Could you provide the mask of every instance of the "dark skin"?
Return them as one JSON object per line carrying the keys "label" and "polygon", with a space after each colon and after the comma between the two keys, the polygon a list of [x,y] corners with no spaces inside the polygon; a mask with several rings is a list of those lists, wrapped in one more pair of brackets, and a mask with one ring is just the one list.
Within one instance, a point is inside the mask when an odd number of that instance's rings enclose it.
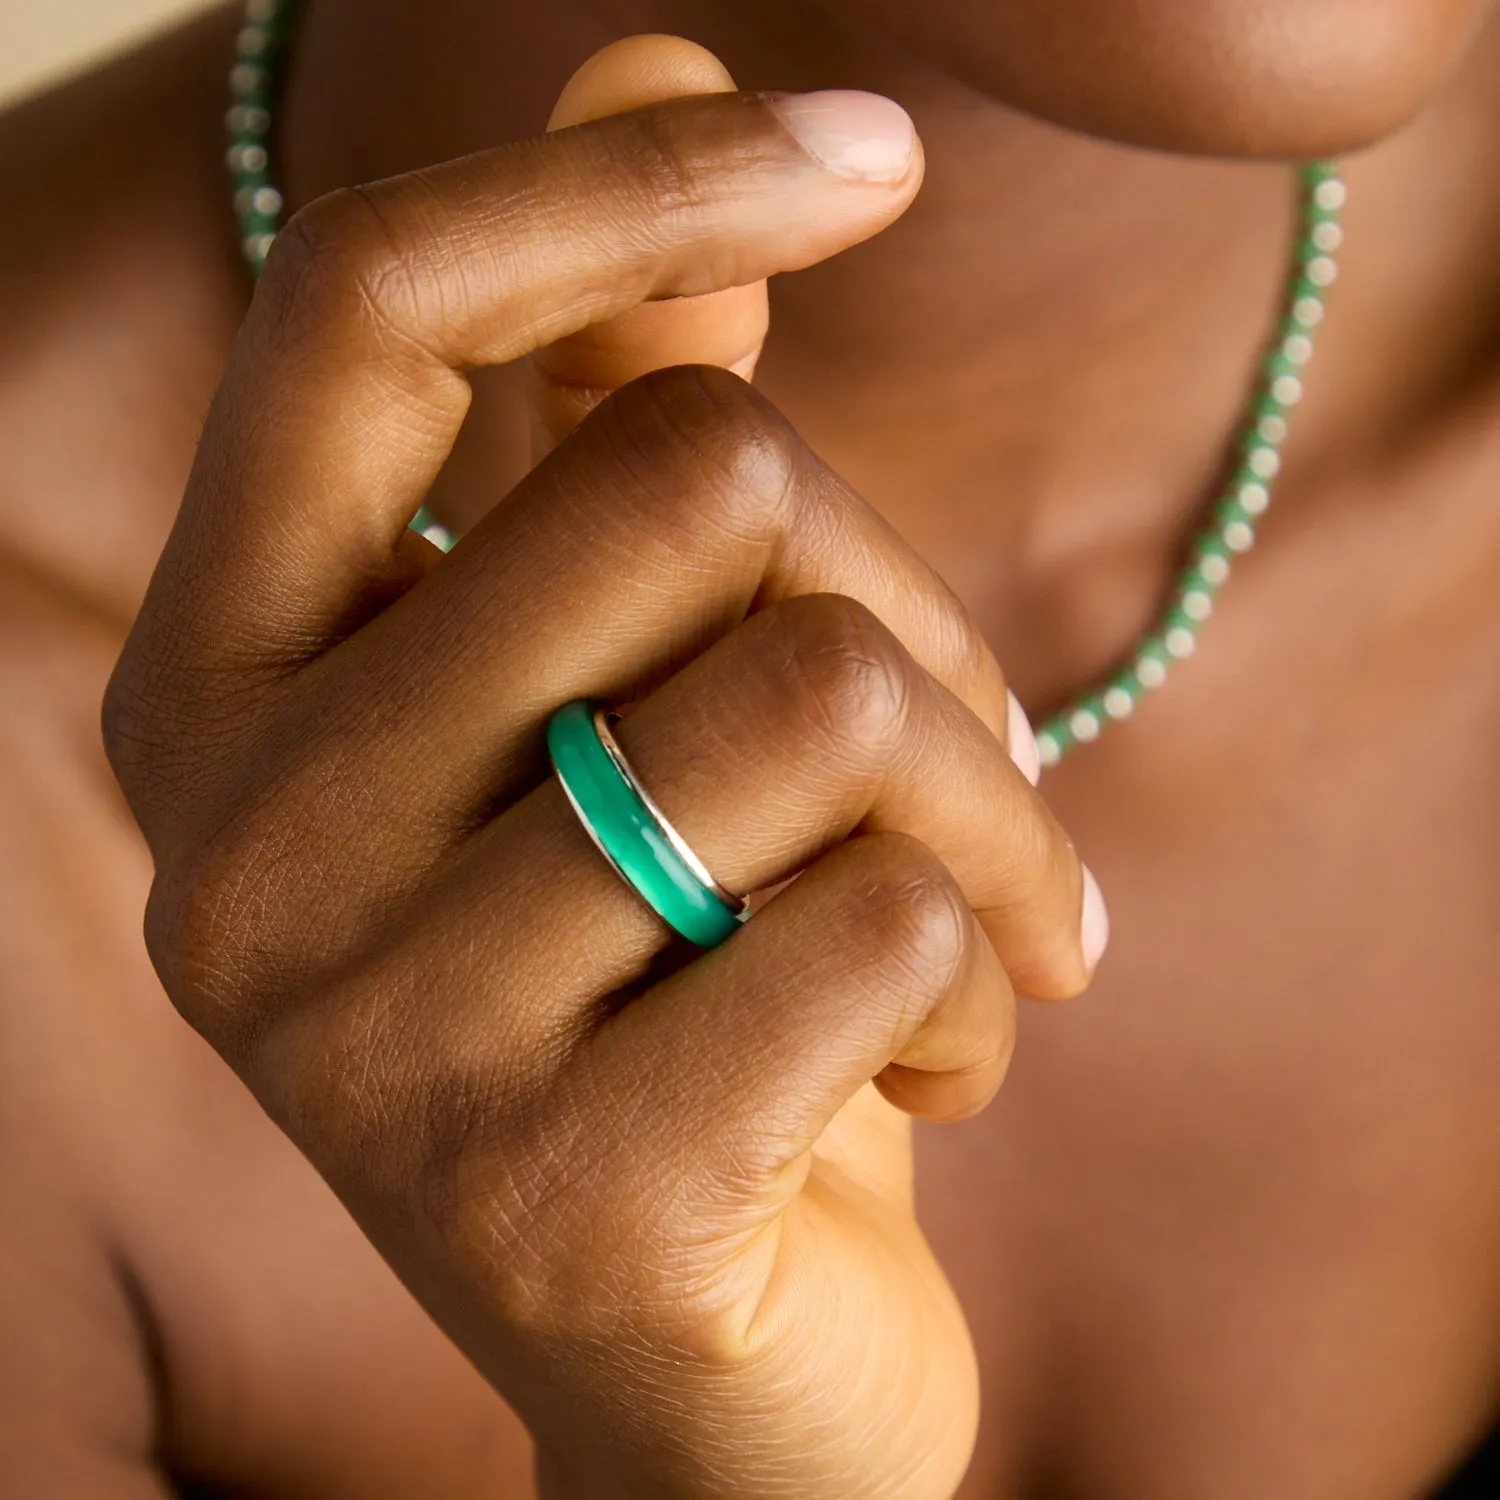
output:
{"label": "dark skin", "polygon": [[[1351,166],[1350,249],[1279,508],[1194,661],[1138,720],[1044,782],[1045,799],[1101,876],[1115,924],[1109,959],[1088,998],[1063,1008],[1020,1007],[1017,1061],[995,1105],[964,1125],[916,1130],[921,1224],[959,1296],[977,1352],[985,1408],[963,1495],[1418,1495],[1491,1420],[1500,1383],[1500,1247],[1495,784],[1489,747],[1500,660],[1492,359],[1496,40],[1486,33],[1447,82],[1478,7],[1318,7],[1318,24],[1384,42],[1318,92],[1264,70],[1317,52],[1288,38],[1219,77],[1188,44],[1151,50],[1154,25],[1180,38],[1186,17],[1151,6],[1112,70],[1076,43],[1121,36],[1062,7],[1028,7],[993,28],[995,66],[940,7],[898,58],[867,39],[869,56],[759,36],[731,16],[506,17],[363,7],[362,52],[339,5],[318,8],[289,107],[288,178],[295,197],[535,132],[579,58],[625,30],[681,29],[712,45],[746,86],[874,86],[910,102],[927,147],[928,186],[902,224],[852,256],[781,280],[760,386],[958,591],[1028,706],[1044,710],[1114,657],[1149,614],[1223,447],[1273,299],[1289,221],[1282,168],[1182,163],[1085,144],[958,93],[925,65],[962,51],[973,84],[1057,118],[1163,144],[1299,154],[1383,136],[1431,94],[1420,122]],[[150,867],[96,748],[96,704],[178,505],[202,417],[246,300],[224,227],[214,124],[227,27],[213,21],[7,123],[6,199],[30,208],[4,249],[4,320],[23,373],[0,401],[13,487],[5,514],[5,703],[7,894],[5,1048],[7,1226],[2,1276],[22,1313],[8,1319],[0,1439],[6,1481],[29,1495],[163,1494],[165,1470],[271,1495],[524,1494],[531,1460],[522,1428],[386,1270],[339,1204],[165,999],[136,937]],[[445,1326],[503,1389],[507,1364],[457,1270],[416,1253],[333,1161],[338,1118],[304,1098],[298,1112],[184,983],[172,992],[322,1166]],[[490,378],[438,502],[467,526],[526,461],[504,375]],[[1274,7],[1194,8],[1224,44],[1274,30]],[[179,780],[155,805],[126,771],[160,859],[173,841],[164,807],[208,794]]]}

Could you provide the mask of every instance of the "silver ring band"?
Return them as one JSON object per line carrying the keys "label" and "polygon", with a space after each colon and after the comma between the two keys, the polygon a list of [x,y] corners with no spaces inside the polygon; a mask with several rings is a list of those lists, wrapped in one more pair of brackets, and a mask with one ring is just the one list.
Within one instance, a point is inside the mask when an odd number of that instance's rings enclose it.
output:
{"label": "silver ring band", "polygon": [[729,891],[717,881],[666,817],[634,772],[612,732],[612,724],[619,721],[621,715],[601,705],[594,710],[593,723],[599,741],[619,771],[656,822],[660,831],[674,851],[697,879],[705,886],[737,917],[742,918],[747,910],[747,900]]}

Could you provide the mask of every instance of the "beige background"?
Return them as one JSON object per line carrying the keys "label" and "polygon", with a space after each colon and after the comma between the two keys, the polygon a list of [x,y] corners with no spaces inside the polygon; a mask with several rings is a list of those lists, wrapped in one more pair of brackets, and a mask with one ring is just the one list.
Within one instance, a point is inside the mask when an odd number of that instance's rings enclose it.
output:
{"label": "beige background", "polygon": [[0,103],[61,76],[107,52],[126,45],[162,25],[204,7],[204,0],[0,0]]}

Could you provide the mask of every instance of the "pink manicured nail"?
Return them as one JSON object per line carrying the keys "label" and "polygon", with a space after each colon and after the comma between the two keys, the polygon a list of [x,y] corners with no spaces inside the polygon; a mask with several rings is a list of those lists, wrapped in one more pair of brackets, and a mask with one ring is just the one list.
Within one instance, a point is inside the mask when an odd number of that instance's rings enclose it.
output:
{"label": "pink manicured nail", "polygon": [[896,182],[905,177],[915,152],[916,134],[910,118],[899,105],[880,95],[856,91],[832,90],[805,94],[784,95],[771,100],[772,107],[806,151],[830,171],[843,178],[868,182]]}
{"label": "pink manicured nail", "polygon": [[1083,888],[1081,943],[1086,965],[1091,973],[1097,967],[1107,947],[1110,933],[1110,921],[1102,893],[1092,872],[1085,865],[1082,870]]}
{"label": "pink manicured nail", "polygon": [[1032,786],[1039,785],[1042,770],[1039,746],[1027,715],[1013,692],[1008,692],[1008,748],[1010,756]]}

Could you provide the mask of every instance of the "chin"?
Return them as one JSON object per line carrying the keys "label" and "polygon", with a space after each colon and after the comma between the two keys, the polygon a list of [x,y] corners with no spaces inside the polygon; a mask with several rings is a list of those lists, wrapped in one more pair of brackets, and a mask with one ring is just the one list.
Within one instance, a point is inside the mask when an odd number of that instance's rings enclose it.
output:
{"label": "chin", "polygon": [[881,27],[986,94],[1052,123],[1126,143],[1179,152],[1291,159],[1337,154],[1373,144],[1409,121],[1455,69],[1497,6],[1497,0],[923,0],[857,0],[868,22],[878,10]]}

